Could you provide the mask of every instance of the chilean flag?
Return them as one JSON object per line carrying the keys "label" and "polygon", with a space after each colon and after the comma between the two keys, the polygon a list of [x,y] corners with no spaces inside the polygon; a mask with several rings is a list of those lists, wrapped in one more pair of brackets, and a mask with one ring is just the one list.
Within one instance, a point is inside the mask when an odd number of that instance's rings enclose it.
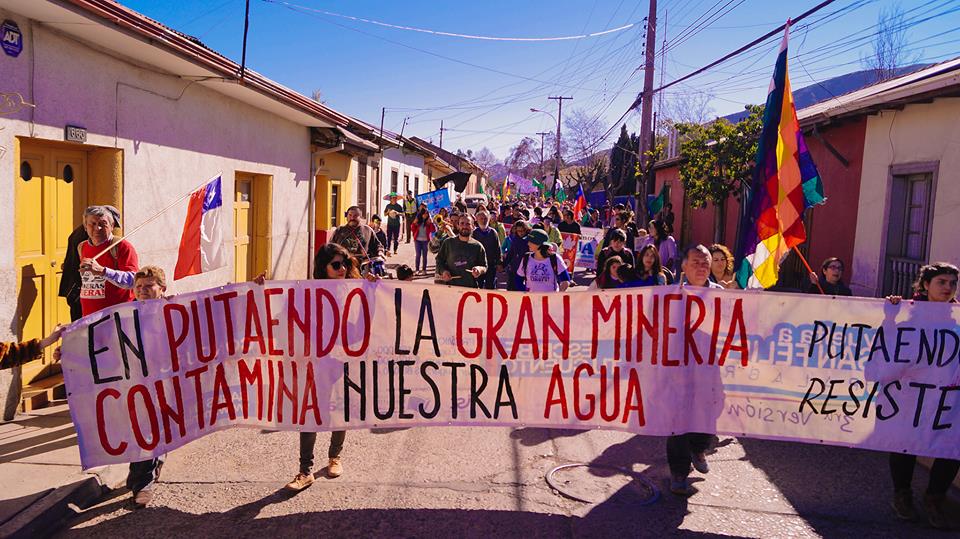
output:
{"label": "chilean flag", "polygon": [[178,258],[174,274],[174,280],[216,269],[225,265],[225,258],[221,215],[222,203],[221,177],[217,176],[203,187],[193,192],[189,198],[187,213],[179,248]]}
{"label": "chilean flag", "polygon": [[583,193],[582,185],[578,185],[578,192],[576,200],[572,209],[574,213],[575,219],[579,220],[582,214],[586,207],[587,203],[584,192]]}

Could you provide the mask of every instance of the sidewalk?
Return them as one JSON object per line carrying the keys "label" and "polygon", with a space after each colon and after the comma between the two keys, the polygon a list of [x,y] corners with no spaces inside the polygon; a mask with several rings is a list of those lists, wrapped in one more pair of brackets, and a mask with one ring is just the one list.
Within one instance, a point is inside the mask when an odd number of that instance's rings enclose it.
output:
{"label": "sidewalk", "polygon": [[65,400],[58,404],[26,414],[18,414],[12,422],[0,423],[0,497],[0,537],[31,537],[44,536],[56,529],[73,514],[70,504],[81,508],[98,499],[112,487],[122,486],[126,473],[126,466],[114,465],[82,472],[76,434]]}

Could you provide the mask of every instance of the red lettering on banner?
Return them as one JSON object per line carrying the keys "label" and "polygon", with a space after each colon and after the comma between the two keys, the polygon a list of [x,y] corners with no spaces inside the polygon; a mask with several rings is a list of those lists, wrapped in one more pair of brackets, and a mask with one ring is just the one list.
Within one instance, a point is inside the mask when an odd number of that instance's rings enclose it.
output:
{"label": "red lettering on banner", "polygon": [[621,332],[620,326],[621,318],[621,296],[617,295],[613,297],[609,309],[605,308],[603,301],[603,297],[599,295],[593,295],[593,307],[592,322],[593,326],[592,337],[591,357],[598,357],[599,326],[600,322],[608,322],[614,317],[615,336],[614,343],[614,360],[620,360]]}
{"label": "red lettering on banner", "polygon": [[679,360],[669,358],[669,343],[670,335],[678,333],[679,329],[670,324],[671,318],[671,302],[678,302],[682,301],[682,294],[665,294],[664,296],[662,324],[663,326],[662,360],[662,365],[667,366],[680,366]]}
{"label": "red lettering on banner", "polygon": [[[348,293],[344,302],[343,315],[344,319],[341,325],[341,331],[342,347],[346,355],[350,357],[358,357],[363,355],[368,347],[371,334],[371,316],[368,301],[362,288],[355,288]],[[348,340],[349,316],[354,298],[359,298],[361,310],[362,336],[361,346],[357,349],[351,349]]]}
{"label": "red lettering on banner", "polygon": [[711,333],[710,348],[708,364],[713,366],[716,362],[717,344],[719,335],[721,316],[720,317],[721,309],[721,297],[714,297],[714,309],[713,324]]}
{"label": "red lettering on banner", "polygon": [[643,304],[643,295],[638,295],[638,318],[637,328],[638,336],[637,353],[638,361],[643,361],[643,333],[647,334],[651,340],[650,353],[650,363],[655,366],[657,363],[659,335],[659,295],[652,295],[652,316],[647,317],[644,310],[639,306]]}
{"label": "red lettering on banner", "polygon": [[[166,330],[171,361],[171,368],[173,372],[179,372],[179,363],[178,348],[183,342],[186,339],[189,327],[187,321],[189,316],[187,310],[184,306],[174,303],[166,303],[163,308]],[[173,326],[172,313],[177,312],[181,318],[180,332],[178,336],[174,337],[175,333]]]}
{"label": "red lettering on banner", "polygon": [[[157,417],[155,408],[147,387],[141,384],[137,384],[130,389],[127,395],[127,402],[132,429],[134,437],[140,447],[145,450],[149,451],[155,448],[160,439],[158,418]],[[140,417],[136,406],[135,399],[137,395],[141,396],[149,423],[150,427],[150,440],[148,441],[144,436],[141,428]]]}
{"label": "red lettering on banner", "polygon": [[579,420],[585,421],[591,419],[595,413],[596,405],[595,401],[596,397],[592,394],[585,395],[585,399],[589,405],[589,411],[585,413],[580,412],[580,377],[582,372],[586,371],[588,377],[594,376],[594,370],[589,363],[581,363],[575,369],[573,375],[573,387],[574,409],[575,414]]}
{"label": "red lettering on banner", "polygon": [[171,431],[171,420],[179,427],[178,431],[181,438],[186,435],[182,395],[179,376],[175,376],[171,378],[174,395],[175,408],[169,405],[167,399],[164,389],[163,381],[158,379],[155,383],[155,387],[157,395],[159,412],[163,423],[165,444],[170,444],[173,438]]}
{"label": "red lettering on banner", "polygon": [[645,418],[643,405],[641,388],[636,370],[630,368],[630,372],[623,417],[622,422],[626,424],[629,420],[630,411],[636,411],[638,416],[638,426],[645,426]]}
{"label": "red lettering on banner", "polygon": [[270,360],[264,360],[267,369],[268,377],[268,381],[267,388],[268,386],[267,405],[267,421],[272,423],[273,419],[274,395],[275,380],[273,366],[273,362]]}
{"label": "red lettering on banner", "polygon": [[205,418],[203,393],[200,380],[200,375],[208,370],[208,366],[203,366],[203,367],[186,372],[185,375],[188,378],[193,378],[195,390],[197,417],[198,428],[201,430],[205,428]]}
{"label": "red lettering on banner", "polygon": [[311,346],[311,338],[310,325],[311,321],[310,298],[309,290],[304,290],[303,299],[303,316],[297,311],[295,301],[296,288],[290,288],[288,292],[288,300],[287,304],[288,316],[287,332],[288,348],[288,356],[293,357],[295,354],[295,336],[294,327],[296,326],[299,330],[304,342],[303,351],[302,355],[306,357],[310,356]]}
{"label": "red lettering on banner", "polygon": [[213,299],[222,303],[224,312],[228,355],[233,356],[236,351],[235,334],[233,316],[230,300],[238,296],[237,291],[229,291],[213,296]]}
{"label": "red lettering on banner", "polygon": [[[538,340],[534,326],[533,319],[532,306],[530,296],[524,295],[521,300],[516,330],[514,336],[510,359],[516,359],[521,345],[529,345],[531,348],[531,357],[535,359],[539,357]],[[524,328],[526,328],[529,335],[524,337]]]}
{"label": "red lettering on banner", "polygon": [[566,294],[560,296],[563,309],[561,325],[557,324],[555,319],[550,314],[550,298],[555,296],[542,296],[543,329],[542,358],[545,360],[549,358],[550,343],[550,334],[552,333],[556,343],[558,341],[562,344],[561,353],[561,358],[566,360],[569,356],[570,340],[570,295]]}
{"label": "red lettering on banner", "polygon": [[[321,288],[317,288],[315,292],[315,301],[317,313],[317,354],[319,358],[328,355],[334,346],[340,329],[340,311],[337,303],[334,297],[328,290]],[[324,327],[324,322],[325,318],[323,304],[325,299],[331,310],[333,329],[329,332],[330,338],[326,344],[323,343]]]}
{"label": "red lettering on banner", "polygon": [[[694,295],[688,295],[685,308],[684,339],[684,365],[688,364],[692,353],[693,357],[697,364],[702,364],[703,360],[695,340],[695,335],[696,331],[702,323],[706,314],[704,301],[699,297]],[[697,305],[699,311],[698,316],[695,322],[691,323],[692,305]]]}
{"label": "red lettering on banner", "polygon": [[254,342],[258,343],[260,348],[260,354],[266,354],[266,348],[263,335],[263,330],[258,307],[253,290],[247,291],[247,299],[245,323],[243,354],[248,354],[250,349],[250,344]]}
{"label": "red lettering on banner", "polygon": [[254,360],[254,366],[252,370],[248,367],[247,363],[243,358],[238,361],[238,372],[241,389],[241,393],[243,416],[246,420],[249,416],[249,407],[248,386],[255,382],[257,385],[256,400],[257,406],[257,421],[263,421],[263,401],[262,397],[263,389],[263,384],[261,364],[260,359]]}
{"label": "red lettering on banner", "polygon": [[308,410],[312,410],[314,419],[314,425],[319,426],[323,424],[321,418],[316,390],[315,376],[312,362],[308,361],[306,365],[306,378],[300,416],[297,424],[306,425],[306,416]]}
{"label": "red lettering on banner", "polygon": [[208,363],[216,357],[217,351],[217,342],[210,297],[203,298],[204,304],[207,332],[209,343],[209,353],[205,353],[202,339],[202,333],[200,325],[200,316],[198,310],[198,303],[195,299],[190,302],[194,331],[195,344],[198,359],[203,363]]}
{"label": "red lettering on banner", "polygon": [[213,396],[211,408],[209,425],[213,426],[217,420],[220,409],[226,409],[230,420],[232,421],[236,420],[236,413],[229,387],[225,377],[224,366],[222,363],[217,365],[214,378]]}
{"label": "red lettering on banner", "polygon": [[633,307],[634,303],[631,296],[625,294],[624,298],[624,302],[626,306],[626,326],[624,335],[625,347],[625,361],[630,362],[634,360],[633,351],[634,334],[633,329]]}
{"label": "red lettering on banner", "polygon": [[273,317],[271,301],[271,296],[283,294],[283,289],[279,288],[268,288],[264,290],[264,300],[266,313],[267,329],[267,338],[269,354],[272,356],[283,356],[283,351],[276,348],[274,340],[274,336],[273,327],[280,325],[280,320]]}
{"label": "red lettering on banner", "polygon": [[291,416],[292,422],[296,422],[298,417],[297,372],[297,366],[295,362],[290,363],[292,382],[289,386],[285,384],[284,379],[284,369],[283,371],[284,362],[280,361],[275,363],[277,367],[278,379],[277,402],[276,407],[277,413],[276,415],[278,424],[283,422],[283,414],[284,396],[290,402],[292,410]]}
{"label": "red lettering on banner", "polygon": [[[744,321],[743,317],[742,298],[735,299],[733,314],[731,315],[730,324],[718,364],[722,367],[730,351],[737,351],[741,353],[741,365],[745,367],[748,365],[748,358],[749,354]],[[733,343],[737,333],[739,336],[739,343],[735,345]]]}
{"label": "red lettering on banner", "polygon": [[[609,422],[617,419],[619,415],[620,405],[620,366],[613,367],[613,379],[612,384],[608,384],[607,379],[608,367],[605,365],[600,365],[600,387],[599,398],[600,402],[601,418],[605,421]],[[613,389],[613,411],[607,412],[608,402],[607,396],[608,387],[612,385]]]}
{"label": "red lettering on banner", "polygon": [[[550,419],[551,410],[552,406],[559,404],[561,408],[561,414],[564,419],[567,419],[569,415],[561,371],[559,365],[554,365],[547,394],[547,399],[545,404],[544,419]],[[558,395],[554,396],[554,391],[558,391]]]}
{"label": "red lettering on banner", "polygon": [[458,351],[465,359],[473,359],[478,357],[482,351],[483,341],[483,330],[475,327],[469,328],[467,332],[475,337],[476,341],[476,348],[472,351],[468,351],[463,344],[464,338],[463,328],[465,304],[467,299],[473,299],[478,303],[482,302],[481,296],[475,292],[466,292],[462,295],[458,304],[457,315],[457,327],[456,338]]}
{"label": "red lettering on banner", "polygon": [[106,388],[97,395],[96,402],[96,419],[100,443],[105,452],[113,456],[117,456],[123,454],[127,447],[127,443],[123,440],[116,446],[112,446],[109,441],[106,430],[106,423],[104,409],[104,402],[107,397],[115,399],[119,399],[121,395],[118,390],[111,388]]}
{"label": "red lettering on banner", "polygon": [[[504,324],[507,317],[507,302],[505,297],[499,294],[493,293],[487,294],[487,312],[486,359],[492,359],[494,347],[498,351],[500,359],[507,359],[507,353],[497,334]],[[498,320],[494,323],[494,302],[499,303],[501,311]]]}

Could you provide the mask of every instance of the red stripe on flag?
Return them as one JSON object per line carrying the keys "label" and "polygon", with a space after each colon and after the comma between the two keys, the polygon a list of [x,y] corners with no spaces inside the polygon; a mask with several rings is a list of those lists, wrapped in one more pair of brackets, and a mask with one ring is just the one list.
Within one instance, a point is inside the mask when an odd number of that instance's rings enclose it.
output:
{"label": "red stripe on flag", "polygon": [[201,225],[203,205],[205,194],[205,188],[201,188],[192,194],[189,200],[188,208],[178,254],[174,275],[174,280],[202,272],[200,248],[201,238]]}

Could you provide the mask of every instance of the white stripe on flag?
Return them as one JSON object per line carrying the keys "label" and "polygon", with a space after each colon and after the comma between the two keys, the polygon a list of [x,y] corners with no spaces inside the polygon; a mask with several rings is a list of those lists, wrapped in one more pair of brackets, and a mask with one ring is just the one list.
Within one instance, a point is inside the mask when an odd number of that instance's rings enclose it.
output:
{"label": "white stripe on flag", "polygon": [[225,266],[226,264],[224,249],[221,213],[222,205],[211,210],[204,212],[201,219],[201,240],[200,244],[201,270],[205,272]]}

